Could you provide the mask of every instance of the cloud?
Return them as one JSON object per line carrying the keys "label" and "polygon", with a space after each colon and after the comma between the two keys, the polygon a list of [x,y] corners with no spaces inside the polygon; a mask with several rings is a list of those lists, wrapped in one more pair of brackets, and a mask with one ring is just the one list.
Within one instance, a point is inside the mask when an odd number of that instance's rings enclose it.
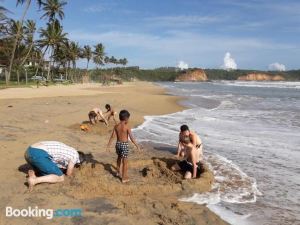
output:
{"label": "cloud", "polygon": [[85,11],[83,12],[94,13],[103,12],[107,9],[103,6],[101,5],[93,5],[95,6],[90,6],[83,9]]}
{"label": "cloud", "polygon": [[154,26],[173,27],[188,27],[203,24],[209,24],[221,21],[224,21],[224,16],[222,19],[214,16],[207,16],[187,15],[179,15],[177,16],[164,16],[150,17],[145,19],[145,21],[149,23],[148,25]]}
{"label": "cloud", "polygon": [[223,36],[219,36],[201,35],[197,33],[190,32],[172,31],[158,35],[152,34],[117,31],[113,31],[94,33],[78,30],[68,31],[71,39],[78,41],[86,41],[95,43],[97,42],[101,42],[118,47],[136,47],[145,50],[150,50],[154,51],[176,53],[197,52],[201,53],[213,51],[214,52],[226,51],[226,49],[231,49],[235,51],[243,51],[253,49],[261,50],[262,49],[273,50],[284,49],[293,49],[295,46],[277,43],[275,44],[269,41],[269,42],[253,38],[234,38]]}
{"label": "cloud", "polygon": [[188,64],[183,61],[179,61],[176,67],[179,68],[180,68],[180,70],[188,69],[189,68]]}
{"label": "cloud", "polygon": [[280,71],[285,71],[286,70],[286,66],[283,64],[281,64],[277,62],[273,63],[272,62],[269,66],[269,70]]}
{"label": "cloud", "polygon": [[224,54],[229,49],[237,54],[242,67],[258,65],[254,63],[257,57],[257,53],[266,53],[265,57],[269,57],[269,52],[276,51],[285,51],[297,48],[295,46],[278,43],[273,43],[272,41],[262,40],[255,38],[243,38],[223,36],[203,35],[195,32],[179,31],[168,31],[163,33],[157,34],[137,32],[117,31],[119,30],[95,33],[97,32],[78,30],[68,30],[69,38],[78,42],[82,45],[87,44],[94,45],[100,42],[104,44],[108,54],[121,55],[128,58],[130,65],[138,65],[150,68],[169,65],[170,66],[174,65],[174,61],[176,61],[184,56],[184,59],[189,62],[189,66],[196,66],[201,65],[207,67],[218,67],[219,56]]}
{"label": "cloud", "polygon": [[224,65],[223,63],[222,68],[226,69],[227,70],[235,70],[237,69],[237,65],[234,59],[232,58],[230,53],[228,52],[227,51],[224,57]]}

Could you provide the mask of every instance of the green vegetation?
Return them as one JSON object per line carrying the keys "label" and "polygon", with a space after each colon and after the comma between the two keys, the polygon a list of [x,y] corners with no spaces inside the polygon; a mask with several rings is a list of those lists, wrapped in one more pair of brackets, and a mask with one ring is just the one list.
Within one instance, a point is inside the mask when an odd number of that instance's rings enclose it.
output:
{"label": "green vegetation", "polygon": [[[135,79],[145,81],[174,81],[175,79],[181,72],[171,67],[167,68],[149,69],[148,70],[144,69],[140,69],[137,67],[116,67],[118,68],[105,69],[101,69],[91,70],[90,72],[92,80],[101,82],[106,75],[114,75],[121,78],[123,80],[129,81]],[[294,70],[281,72],[273,71],[244,70],[236,70],[228,71],[221,69],[204,69],[205,72],[209,80],[236,80],[240,76],[246,75],[250,73],[263,73],[273,75],[279,75],[283,76],[286,80],[291,81],[295,81],[300,80],[300,70]],[[192,70],[197,68],[193,68]]]}
{"label": "green vegetation", "polygon": [[[113,56],[109,57],[105,51],[105,46],[99,42],[93,47],[85,44],[83,48],[77,43],[69,39],[67,34],[64,30],[62,23],[65,16],[64,12],[64,8],[67,2],[63,0],[16,0],[17,7],[24,7],[20,20],[15,20],[8,18],[8,10],[0,5],[0,81],[5,79],[5,83],[8,87],[11,82],[17,81],[18,86],[25,82],[26,85],[30,80],[30,78],[38,76],[46,78],[48,82],[58,78],[68,80],[71,82],[80,82],[89,80],[88,65],[91,59],[98,66],[109,65],[126,65],[128,62],[126,58],[122,58],[118,59]],[[37,13],[41,13],[41,19],[46,20],[44,27],[36,27],[35,22],[29,19],[26,20],[27,11],[34,5],[31,3],[36,3],[38,7]],[[87,59],[87,65],[84,73],[77,69],[76,61],[80,59]],[[46,59],[48,55],[49,59]]]}

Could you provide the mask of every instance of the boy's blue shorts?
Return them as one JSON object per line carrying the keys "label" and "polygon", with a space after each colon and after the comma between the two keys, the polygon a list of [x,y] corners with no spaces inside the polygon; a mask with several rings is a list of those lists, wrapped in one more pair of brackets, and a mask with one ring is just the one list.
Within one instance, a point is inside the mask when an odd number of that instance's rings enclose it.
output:
{"label": "boy's blue shorts", "polygon": [[25,154],[25,160],[32,166],[35,171],[36,169],[38,173],[43,176],[45,175],[54,174],[60,176],[64,175],[63,174],[63,173],[57,165],[51,160],[51,156],[45,151],[41,149],[35,148],[34,148],[30,146],[26,151]]}

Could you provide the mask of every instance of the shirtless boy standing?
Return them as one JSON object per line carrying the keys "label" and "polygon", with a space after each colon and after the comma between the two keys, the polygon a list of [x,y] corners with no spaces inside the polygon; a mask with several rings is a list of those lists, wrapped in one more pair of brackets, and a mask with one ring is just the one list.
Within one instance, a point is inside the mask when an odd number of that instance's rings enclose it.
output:
{"label": "shirtless boy standing", "polygon": [[115,126],[112,133],[107,146],[107,150],[108,150],[115,135],[117,136],[117,141],[115,146],[116,152],[118,156],[117,161],[117,166],[118,176],[122,179],[122,183],[130,182],[129,181],[128,176],[127,172],[128,172],[128,159],[129,148],[128,139],[130,138],[131,142],[135,145],[138,150],[140,150],[140,149],[133,137],[132,134],[130,126],[128,124],[130,113],[126,110],[121,110],[119,114],[119,118],[120,122],[116,125]]}

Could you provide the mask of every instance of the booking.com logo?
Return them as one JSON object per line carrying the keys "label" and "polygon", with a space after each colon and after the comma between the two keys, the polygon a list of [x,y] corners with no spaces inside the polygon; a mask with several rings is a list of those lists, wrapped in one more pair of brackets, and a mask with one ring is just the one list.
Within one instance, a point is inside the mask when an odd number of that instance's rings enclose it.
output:
{"label": "booking.com logo", "polygon": [[7,206],[6,209],[6,217],[45,217],[46,219],[50,219],[62,217],[78,217],[82,216],[82,209],[78,208],[70,209],[41,209],[37,207],[39,206],[25,208],[21,209],[14,209],[13,207]]}

